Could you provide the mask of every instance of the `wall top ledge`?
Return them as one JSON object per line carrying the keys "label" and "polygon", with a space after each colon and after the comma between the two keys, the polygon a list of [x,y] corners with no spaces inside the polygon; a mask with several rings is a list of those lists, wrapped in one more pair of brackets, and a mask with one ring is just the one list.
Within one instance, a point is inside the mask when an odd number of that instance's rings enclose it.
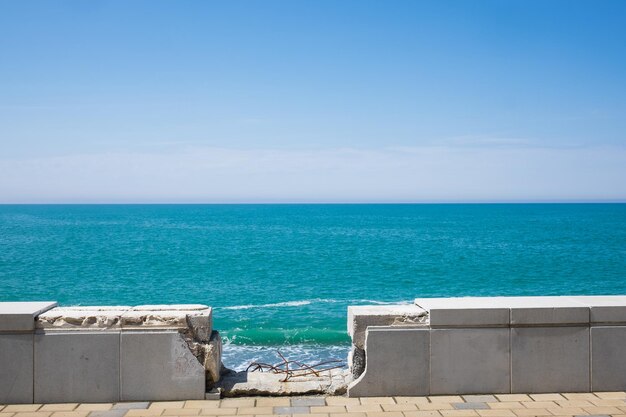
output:
{"label": "wall top ledge", "polygon": [[626,323],[626,296],[547,296],[543,297],[469,297],[447,298],[415,298],[415,304],[429,312],[431,326],[455,326],[460,327],[485,325],[490,326],[561,325],[565,324],[576,325],[587,325],[591,323]]}
{"label": "wall top ledge", "polygon": [[35,327],[35,317],[42,313],[57,306],[57,302],[51,301],[42,301],[40,302],[0,302],[0,332],[17,331],[32,331]]}

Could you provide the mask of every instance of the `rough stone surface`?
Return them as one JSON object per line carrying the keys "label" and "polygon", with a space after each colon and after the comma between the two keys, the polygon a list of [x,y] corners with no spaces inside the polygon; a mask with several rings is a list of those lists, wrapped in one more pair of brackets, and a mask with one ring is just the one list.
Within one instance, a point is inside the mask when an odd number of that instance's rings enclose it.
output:
{"label": "rough stone surface", "polygon": [[590,327],[531,327],[527,328],[511,328],[511,389],[513,393],[539,393],[563,391],[568,392],[588,392],[590,388]]}
{"label": "rough stone surface", "polygon": [[430,360],[431,371],[430,394],[506,393],[510,392],[510,359],[509,328],[478,328],[476,329],[435,329],[431,330]]}
{"label": "rough stone surface", "polygon": [[0,302],[0,332],[8,332],[33,331],[35,327],[35,317],[40,314],[56,306],[57,302],[47,301],[43,302]]}
{"label": "rough stone surface", "polygon": [[33,403],[33,334],[7,334],[0,334],[0,404],[23,403]]}
{"label": "rough stone surface", "polygon": [[121,317],[125,312],[129,311],[130,307],[87,306],[83,307],[60,307],[54,308],[38,316],[36,326],[39,329],[57,329],[61,330],[78,329],[94,329],[98,330],[111,329],[117,329],[121,328]]}
{"label": "rough stone surface", "polygon": [[74,331],[62,332],[57,331],[52,333],[42,332],[34,335],[34,402],[39,403],[84,402],[108,402],[119,401],[119,385],[120,379],[119,366],[120,352],[119,348],[120,336],[119,332],[78,332]]}
{"label": "rough stone surface", "polygon": [[205,399],[205,371],[203,367],[189,349],[187,343],[177,331],[143,331],[125,331],[121,333],[121,401],[130,401],[154,400],[162,401],[183,399]]}
{"label": "rough stone surface", "polygon": [[423,309],[415,305],[383,305],[379,306],[352,306],[348,307],[348,332],[352,339],[353,345],[361,349],[364,349],[366,331],[369,326],[412,326],[427,323],[428,317],[428,313]]}
{"label": "rough stone surface", "polygon": [[364,349],[362,349],[353,345],[351,350],[349,354],[348,361],[353,379],[356,379],[364,372],[366,363],[365,353]]}
{"label": "rough stone surface", "polygon": [[214,383],[219,381],[221,372],[222,362],[221,364],[222,348],[222,341],[218,332],[214,331],[208,344],[202,345],[205,350],[203,367],[207,372],[207,383]]}
{"label": "rough stone surface", "polygon": [[223,376],[217,386],[223,390],[223,395],[227,397],[254,395],[293,396],[294,395],[317,395],[321,394],[336,395],[345,394],[350,372],[346,370],[333,370],[321,373],[320,377],[311,376],[299,377],[294,377],[283,383],[284,375],[260,372],[231,372]]}
{"label": "rough stone surface", "polygon": [[626,356],[625,352],[626,342],[626,327],[611,326],[613,327],[594,327],[591,329],[592,361],[591,370],[592,368],[592,390],[597,391],[622,391],[626,390]]}
{"label": "rough stone surface", "polygon": [[430,331],[426,328],[378,327],[369,327],[367,332],[366,349],[366,368],[364,373],[348,386],[348,396],[353,397],[386,396],[403,396],[426,395],[430,392],[429,380],[430,368]]}

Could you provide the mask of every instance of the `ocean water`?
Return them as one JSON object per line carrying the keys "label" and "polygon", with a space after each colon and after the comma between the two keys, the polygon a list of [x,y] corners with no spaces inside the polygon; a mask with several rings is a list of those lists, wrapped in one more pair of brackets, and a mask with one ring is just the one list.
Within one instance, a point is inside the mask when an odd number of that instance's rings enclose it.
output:
{"label": "ocean water", "polygon": [[604,294],[626,294],[626,204],[438,204],[361,205],[0,205],[0,301],[29,300],[57,300],[63,305],[182,303],[203,303],[214,307],[215,326],[225,339],[225,364],[240,370],[254,360],[277,362],[276,348],[288,357],[311,363],[332,358],[346,359],[349,341],[346,331],[346,306],[377,303],[410,303],[415,297],[446,296]]}

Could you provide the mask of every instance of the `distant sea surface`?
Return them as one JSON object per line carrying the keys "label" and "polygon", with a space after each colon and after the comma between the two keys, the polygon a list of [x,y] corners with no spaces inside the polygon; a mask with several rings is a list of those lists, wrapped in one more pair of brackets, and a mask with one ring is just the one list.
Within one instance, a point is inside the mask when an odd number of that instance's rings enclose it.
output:
{"label": "distant sea surface", "polygon": [[241,370],[252,360],[276,361],[276,348],[289,357],[311,362],[335,357],[345,359],[350,342],[346,330],[347,305],[397,303],[409,303],[416,297],[521,295],[626,294],[626,204],[430,204],[376,205],[0,205],[0,301],[31,300],[56,300],[63,305],[127,305],[169,303],[203,303],[214,307],[214,324],[225,340],[225,364]]}

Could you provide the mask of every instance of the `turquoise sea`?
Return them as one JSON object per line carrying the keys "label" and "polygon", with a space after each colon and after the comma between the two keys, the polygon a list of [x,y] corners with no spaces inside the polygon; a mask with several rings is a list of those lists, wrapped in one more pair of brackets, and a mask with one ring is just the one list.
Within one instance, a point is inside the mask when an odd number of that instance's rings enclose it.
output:
{"label": "turquoise sea", "polygon": [[64,305],[182,303],[202,303],[214,306],[215,327],[221,332],[227,345],[225,361],[228,366],[240,369],[253,360],[274,360],[276,347],[289,356],[312,362],[331,357],[345,358],[349,341],[346,331],[346,309],[347,305],[378,303],[409,303],[414,297],[441,296],[597,294],[626,294],[626,204],[356,204],[338,205],[0,205],[0,301],[23,300],[56,300]]}

